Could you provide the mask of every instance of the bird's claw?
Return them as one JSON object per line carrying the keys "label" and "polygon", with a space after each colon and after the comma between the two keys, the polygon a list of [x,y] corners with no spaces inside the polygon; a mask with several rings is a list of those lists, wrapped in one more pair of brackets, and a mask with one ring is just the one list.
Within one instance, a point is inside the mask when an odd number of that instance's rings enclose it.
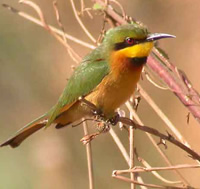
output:
{"label": "bird's claw", "polygon": [[108,123],[114,126],[119,122],[119,118],[120,116],[117,112],[113,117],[107,120]]}
{"label": "bird's claw", "polygon": [[99,133],[105,133],[109,131],[110,129],[110,127],[108,123],[104,122],[99,122],[97,125],[97,129]]}
{"label": "bird's claw", "polygon": [[114,126],[119,122],[119,118],[121,116],[117,113],[114,113],[116,114],[112,117],[108,119],[106,119],[105,115],[100,111],[95,111],[94,114],[96,120],[104,122],[106,124],[110,124]]}
{"label": "bird's claw", "polygon": [[100,122],[97,124],[97,128],[98,132],[103,133],[108,132],[110,129],[110,125],[114,126],[118,123],[119,119],[119,117],[120,117],[118,113],[116,113],[112,118],[108,119],[104,118],[106,117],[101,114],[102,115],[98,115],[94,118]]}

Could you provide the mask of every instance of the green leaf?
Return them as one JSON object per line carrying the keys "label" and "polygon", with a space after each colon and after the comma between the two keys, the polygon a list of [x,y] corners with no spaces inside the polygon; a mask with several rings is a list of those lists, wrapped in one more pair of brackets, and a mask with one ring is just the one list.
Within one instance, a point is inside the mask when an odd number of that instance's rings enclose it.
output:
{"label": "green leaf", "polygon": [[96,3],[93,5],[93,9],[96,10],[103,10],[103,6],[98,3]]}

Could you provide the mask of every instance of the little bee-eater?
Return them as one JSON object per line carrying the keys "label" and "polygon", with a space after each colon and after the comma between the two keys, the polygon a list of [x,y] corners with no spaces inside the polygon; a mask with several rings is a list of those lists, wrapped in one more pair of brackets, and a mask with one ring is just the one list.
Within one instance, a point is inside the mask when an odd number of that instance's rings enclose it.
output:
{"label": "little bee-eater", "polygon": [[141,72],[146,61],[154,45],[154,41],[164,38],[172,38],[172,35],[159,33],[149,34],[145,27],[134,24],[127,24],[111,29],[107,32],[101,45],[95,49],[84,58],[79,66],[75,70],[73,74],[70,78],[65,88],[56,105],[52,107],[49,111],[40,117],[28,124],[17,132],[15,136],[9,139],[0,146],[10,145],[12,147],[16,147],[20,145],[23,140],[40,129],[53,123],[56,124],[56,128],[61,128],[82,118],[87,117],[92,115],[91,110],[88,106],[83,106],[78,97],[84,97],[89,102],[93,103],[109,120],[114,114],[116,109],[131,97],[140,78]]}

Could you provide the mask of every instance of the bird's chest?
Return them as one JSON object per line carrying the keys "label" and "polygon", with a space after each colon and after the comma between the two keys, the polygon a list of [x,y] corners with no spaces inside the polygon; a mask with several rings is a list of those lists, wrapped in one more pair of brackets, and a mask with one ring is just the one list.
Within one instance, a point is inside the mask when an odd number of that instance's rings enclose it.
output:
{"label": "bird's chest", "polygon": [[113,70],[110,74],[106,76],[93,92],[89,94],[86,98],[94,104],[100,109],[104,112],[104,114],[108,116],[112,116],[112,115],[117,108],[130,98],[131,95],[133,95],[135,89],[141,73],[142,67],[141,68],[133,69],[125,69],[118,73]]}

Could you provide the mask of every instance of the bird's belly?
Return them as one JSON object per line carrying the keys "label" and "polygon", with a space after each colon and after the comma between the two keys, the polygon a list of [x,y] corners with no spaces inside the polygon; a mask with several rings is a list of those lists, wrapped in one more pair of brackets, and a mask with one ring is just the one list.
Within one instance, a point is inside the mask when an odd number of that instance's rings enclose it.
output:
{"label": "bird's belly", "polygon": [[115,78],[110,75],[106,76],[103,81],[99,84],[95,90],[87,96],[86,95],[86,99],[96,105],[99,109],[103,111],[103,112],[107,117],[111,117],[116,109],[119,107],[129,99],[133,94],[140,76],[141,71],[136,70],[134,71],[126,72],[120,75],[120,77]]}
{"label": "bird's belly", "polygon": [[[84,98],[95,105],[96,105],[96,107],[102,111],[105,115],[108,118],[112,117],[116,109],[119,107],[130,98],[133,94],[135,89],[141,73],[142,67],[139,69],[133,69],[127,72],[122,73],[116,77],[113,76],[112,73],[106,76],[96,88],[89,94]],[[62,113],[55,121],[55,123],[58,123],[64,125],[71,123],[80,119],[83,117],[90,116],[92,115],[90,110],[89,107],[81,105],[80,101],[77,101],[67,110]]]}

